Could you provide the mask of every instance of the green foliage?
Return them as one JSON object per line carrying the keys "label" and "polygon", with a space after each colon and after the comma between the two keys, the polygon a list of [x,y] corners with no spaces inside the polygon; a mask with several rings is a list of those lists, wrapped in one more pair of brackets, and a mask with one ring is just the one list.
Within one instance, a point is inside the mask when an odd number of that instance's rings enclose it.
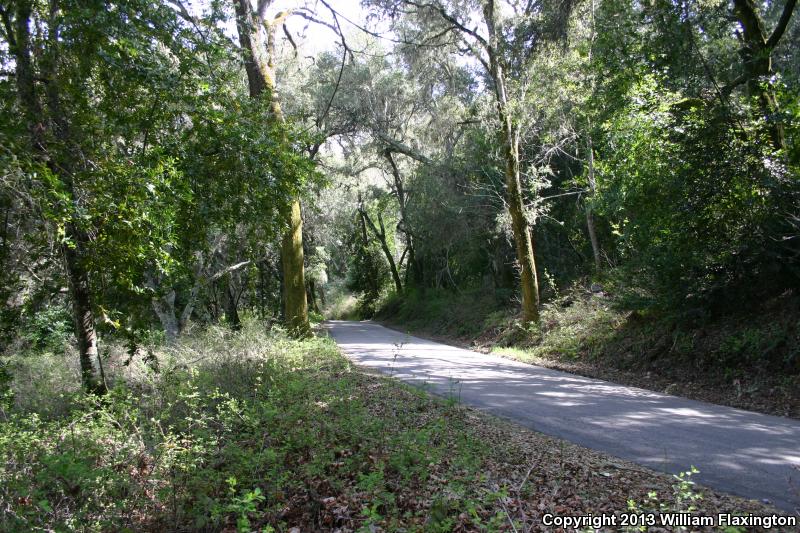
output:
{"label": "green foliage", "polygon": [[363,318],[370,318],[376,313],[376,305],[390,282],[389,266],[379,244],[373,241],[366,245],[356,240],[352,246],[354,252],[351,258],[348,271],[347,288],[355,293],[359,294],[357,307],[358,315]]}
{"label": "green foliage", "polygon": [[[215,327],[170,349],[154,346],[162,370],[157,374],[138,356],[128,368],[121,365],[122,351],[107,362],[107,374],[117,385],[102,399],[75,390],[56,397],[48,390],[19,389],[27,396],[0,421],[0,499],[8,506],[0,518],[3,531],[27,531],[40,528],[94,531],[113,530],[222,529],[233,527],[240,531],[280,529],[329,498],[359,498],[370,504],[352,510],[358,523],[393,529],[392,524],[423,522],[429,512],[424,505],[405,517],[403,493],[448,490],[429,477],[434,470],[440,478],[468,479],[481,471],[480,443],[461,428],[461,413],[413,389],[356,373],[328,339],[290,340],[281,332],[264,333],[260,324],[248,322],[238,335]],[[337,520],[332,503],[322,506],[320,527]],[[453,501],[440,514],[444,524],[458,515],[461,504]],[[476,508],[478,493],[461,491],[463,501]],[[48,402],[67,406],[60,411],[44,407]]]}
{"label": "green foliage", "polygon": [[787,171],[770,164],[771,155],[749,139],[757,132],[751,130],[743,131],[718,109],[707,109],[702,103],[685,108],[675,95],[666,94],[654,78],[645,78],[632,89],[632,105],[605,125],[608,151],[598,166],[604,189],[599,211],[612,221],[625,270],[640,287],[645,287],[662,306],[682,308],[694,306],[721,309],[733,300],[752,296],[756,278],[766,292],[793,275],[776,260],[779,250],[765,234],[765,229],[779,222],[786,195],[794,195],[797,182],[786,175]]}
{"label": "green foliage", "polygon": [[74,333],[74,327],[69,309],[63,303],[52,305],[47,305],[41,309],[32,309],[23,314],[17,335],[18,339],[23,343],[23,349],[32,353],[43,352],[61,353],[71,340]]}
{"label": "green foliage", "polygon": [[508,291],[498,290],[474,289],[455,292],[443,289],[413,289],[402,295],[392,295],[383,302],[377,316],[381,319],[407,327],[411,330],[437,335],[444,335],[460,338],[475,338],[485,331],[491,331],[506,320],[506,314],[503,310],[507,309],[509,296]]}

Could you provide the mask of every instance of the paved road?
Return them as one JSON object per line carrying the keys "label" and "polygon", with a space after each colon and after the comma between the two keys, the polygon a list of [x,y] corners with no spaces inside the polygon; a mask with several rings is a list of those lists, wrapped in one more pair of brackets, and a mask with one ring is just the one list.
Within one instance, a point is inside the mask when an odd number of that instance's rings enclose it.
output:
{"label": "paved road", "polygon": [[408,382],[427,385],[432,392],[443,395],[458,395],[463,403],[509,418],[529,428],[645,465],[654,469],[674,473],[696,466],[700,471],[696,478],[702,484],[745,497],[770,500],[777,507],[790,512],[800,507],[800,421],[699,402],[557,371],[441,344],[400,333],[370,322],[330,321],[325,326],[339,346],[357,364],[374,368]]}

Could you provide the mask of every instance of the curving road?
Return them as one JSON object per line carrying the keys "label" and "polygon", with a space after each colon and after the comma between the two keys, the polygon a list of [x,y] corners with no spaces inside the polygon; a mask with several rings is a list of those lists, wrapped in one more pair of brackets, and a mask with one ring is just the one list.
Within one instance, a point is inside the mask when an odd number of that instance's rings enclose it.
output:
{"label": "curving road", "polygon": [[370,322],[329,321],[324,326],[346,355],[357,364],[375,369],[414,384],[423,384],[436,394],[458,396],[463,403],[513,420],[529,428],[620,457],[658,470],[674,473],[686,470],[693,464],[700,470],[696,481],[711,487],[749,498],[766,499],[784,511],[797,511],[800,506],[800,421],[705,403],[579,376],[454,347],[403,334]]}

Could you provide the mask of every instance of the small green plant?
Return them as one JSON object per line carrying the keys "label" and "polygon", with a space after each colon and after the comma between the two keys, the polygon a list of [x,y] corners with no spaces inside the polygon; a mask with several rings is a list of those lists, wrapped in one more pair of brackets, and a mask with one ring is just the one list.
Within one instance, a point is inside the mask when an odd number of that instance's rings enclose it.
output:
{"label": "small green plant", "polygon": [[265,499],[260,488],[256,487],[255,489],[249,491],[245,491],[237,495],[237,481],[235,477],[231,476],[226,481],[229,488],[229,503],[225,506],[224,511],[235,516],[237,529],[239,532],[244,533],[251,531],[251,526],[250,517],[258,511],[258,507]]}
{"label": "small green plant", "polygon": [[48,305],[43,308],[23,314],[19,337],[27,343],[26,348],[32,351],[48,351],[56,353],[61,353],[72,337],[73,333],[72,319],[69,310],[66,305]]}
{"label": "small green plant", "polygon": [[461,397],[462,385],[461,381],[450,376],[448,379],[448,392],[446,398],[446,402],[448,407],[455,407],[461,403]]}
{"label": "small green plant", "polygon": [[[627,501],[628,512],[636,514],[657,513],[692,513],[698,510],[697,505],[703,498],[702,494],[694,490],[695,483],[691,478],[700,471],[692,465],[689,470],[673,475],[674,481],[670,500],[662,500],[656,491],[649,492],[645,500],[640,503],[631,499]],[[623,531],[628,532],[647,531],[647,525],[628,526]],[[687,531],[685,526],[676,526],[675,531]]]}

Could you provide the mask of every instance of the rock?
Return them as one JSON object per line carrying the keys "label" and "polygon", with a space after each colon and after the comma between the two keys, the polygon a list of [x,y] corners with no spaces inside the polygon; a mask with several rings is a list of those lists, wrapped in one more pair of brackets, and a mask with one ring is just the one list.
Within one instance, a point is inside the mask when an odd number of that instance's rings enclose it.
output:
{"label": "rock", "polygon": [[603,291],[603,287],[600,284],[594,283],[590,285],[590,289],[592,293],[599,293]]}

